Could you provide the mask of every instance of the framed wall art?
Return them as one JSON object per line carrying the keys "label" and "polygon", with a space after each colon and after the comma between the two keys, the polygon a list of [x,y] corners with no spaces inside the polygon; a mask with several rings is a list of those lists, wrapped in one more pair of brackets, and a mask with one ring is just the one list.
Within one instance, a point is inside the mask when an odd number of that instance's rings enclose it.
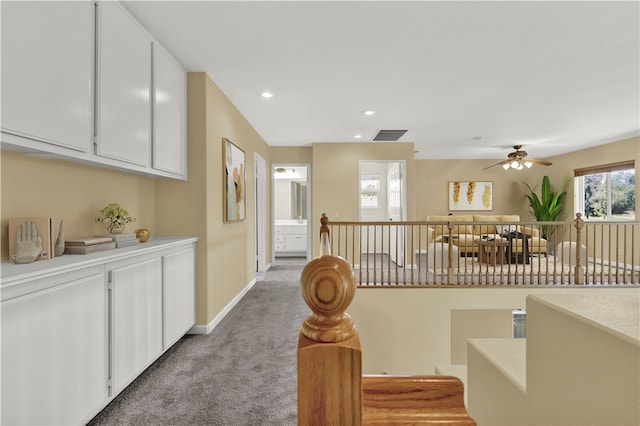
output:
{"label": "framed wall art", "polygon": [[228,139],[224,137],[222,142],[223,150],[223,214],[224,222],[242,221],[246,218],[245,183],[245,152]]}
{"label": "framed wall art", "polygon": [[484,211],[493,210],[492,202],[493,194],[492,182],[488,181],[450,181],[448,188],[448,205],[450,211],[470,210],[479,211]]}

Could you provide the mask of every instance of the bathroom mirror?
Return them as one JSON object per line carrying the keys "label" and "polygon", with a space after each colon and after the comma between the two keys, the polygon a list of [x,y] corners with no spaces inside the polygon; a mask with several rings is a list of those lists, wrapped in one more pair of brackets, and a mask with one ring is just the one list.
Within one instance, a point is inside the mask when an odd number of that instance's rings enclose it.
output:
{"label": "bathroom mirror", "polygon": [[290,182],[291,200],[291,215],[290,219],[297,220],[307,220],[307,187],[306,182],[299,182],[293,181]]}

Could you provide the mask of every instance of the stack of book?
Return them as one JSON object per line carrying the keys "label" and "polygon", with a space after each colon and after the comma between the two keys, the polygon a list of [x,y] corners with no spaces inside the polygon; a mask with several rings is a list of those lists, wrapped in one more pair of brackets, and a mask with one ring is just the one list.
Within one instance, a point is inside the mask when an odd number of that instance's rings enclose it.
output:
{"label": "stack of book", "polygon": [[118,234],[113,234],[101,235],[97,237],[102,237],[109,238],[115,243],[117,248],[127,247],[129,246],[136,245],[140,243],[138,239],[134,233],[122,233]]}
{"label": "stack of book", "polygon": [[84,238],[80,238],[65,241],[65,247],[64,254],[87,254],[116,248],[116,244],[110,237],[88,237]]}

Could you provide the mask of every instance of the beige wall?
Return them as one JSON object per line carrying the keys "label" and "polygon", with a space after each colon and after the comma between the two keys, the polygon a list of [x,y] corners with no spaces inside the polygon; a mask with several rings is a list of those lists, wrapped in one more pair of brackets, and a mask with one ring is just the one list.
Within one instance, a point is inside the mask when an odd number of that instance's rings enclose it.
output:
{"label": "beige wall", "polygon": [[[521,214],[521,220],[534,220],[528,213],[528,204],[525,197],[523,182],[536,182],[538,174],[535,167],[523,172],[506,171],[501,167],[494,167],[487,170],[482,169],[499,160],[416,160],[416,220],[426,220],[428,215],[445,215],[449,213],[448,204],[448,181],[493,181],[493,211],[497,214]],[[459,212],[453,213],[480,213],[482,212]]]}
{"label": "beige wall", "polygon": [[313,158],[313,152],[312,147],[271,147],[270,152],[271,164],[286,163],[295,163],[293,164],[311,163]]}
{"label": "beige wall", "polygon": [[313,143],[312,190],[312,230],[314,255],[317,255],[318,239],[320,223],[319,219],[324,211],[329,216],[330,220],[339,221],[359,221],[359,160],[394,160],[406,162],[407,210],[407,220],[413,220],[415,209],[414,184],[415,169],[414,164],[414,143],[394,142],[392,143]]}
{"label": "beige wall", "polygon": [[[550,158],[548,159],[554,163],[550,168],[549,175],[552,183],[557,182],[558,185],[566,175],[572,179],[574,175],[574,169],[607,164],[612,163],[629,160],[635,160],[636,168],[636,177],[635,181],[636,189],[636,219],[638,219],[640,212],[640,181],[638,174],[640,167],[640,138],[636,137],[617,142],[611,143]],[[575,209],[573,205],[573,199],[574,195],[573,186],[573,182],[570,182],[567,193],[567,206],[572,208],[566,208],[560,220],[569,220],[575,218]]]}
{"label": "beige wall", "polygon": [[112,202],[117,202],[127,209],[131,215],[137,219],[134,223],[127,224],[125,230],[130,233],[140,226],[149,229],[153,236],[161,232],[156,223],[156,179],[67,161],[40,158],[4,149],[1,152],[1,173],[2,177],[1,198],[1,252],[2,260],[8,260],[8,242],[7,231],[9,218],[20,216],[40,216],[53,218],[56,237],[59,228],[60,220],[64,221],[65,237],[69,239],[79,237],[106,233],[105,225],[94,221],[103,207]]}
{"label": "beige wall", "polygon": [[[494,194],[493,203],[493,212],[500,214],[519,214],[522,221],[535,220],[530,214],[528,201],[525,195],[529,192],[523,183],[529,184],[538,194],[540,183],[544,175],[548,175],[555,191],[565,177],[573,178],[573,169],[633,159],[636,161],[636,170],[640,165],[640,138],[633,138],[547,159],[553,163],[550,167],[535,165],[530,169],[521,171],[505,170],[498,166],[486,170],[482,169],[500,160],[415,160],[416,204],[416,220],[425,220],[429,214],[443,215],[449,212],[447,202],[448,181],[492,181]],[[567,187],[566,206],[558,220],[569,220],[575,218],[575,210],[573,204],[573,184],[572,179]],[[636,194],[640,194],[640,180],[636,178]],[[640,197],[636,197],[636,212],[640,212]]]}
{"label": "beige wall", "polygon": [[[264,158],[268,168],[270,161],[269,147],[250,124],[233,105],[206,73],[188,73],[188,120],[187,127],[189,151],[188,156],[189,180],[185,182],[164,180],[158,183],[157,197],[158,225],[169,235],[195,235],[199,237],[197,248],[196,297],[196,324],[207,325],[237,295],[255,278],[255,191],[254,154],[257,153]],[[222,138],[227,138],[245,152],[245,171],[246,221],[224,223],[222,202],[223,176]],[[270,179],[267,179],[267,200],[270,200]],[[267,223],[271,222],[270,209],[267,209]],[[270,242],[269,227],[266,231]],[[270,259],[270,248],[266,256]]]}

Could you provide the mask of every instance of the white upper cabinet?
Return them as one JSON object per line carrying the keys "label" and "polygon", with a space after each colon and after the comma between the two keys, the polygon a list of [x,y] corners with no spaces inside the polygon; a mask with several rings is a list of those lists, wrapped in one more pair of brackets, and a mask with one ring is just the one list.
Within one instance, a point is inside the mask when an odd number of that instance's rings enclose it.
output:
{"label": "white upper cabinet", "polygon": [[142,166],[151,166],[151,39],[141,26],[118,4],[113,2],[100,2],[98,8],[98,24],[97,121],[97,135],[96,154],[102,156]]}
{"label": "white upper cabinet", "polygon": [[1,31],[2,70],[1,77],[1,125],[4,140],[19,147],[39,148],[38,142],[47,149],[60,152],[60,147],[71,151],[70,156],[90,152],[93,140],[93,100],[92,95],[94,54],[94,4],[90,2],[17,2],[2,2]]}
{"label": "white upper cabinet", "polygon": [[187,176],[186,117],[186,72],[117,1],[8,1],[2,2],[1,25],[1,51],[2,55],[0,137],[2,147],[126,171],[185,180]]}
{"label": "white upper cabinet", "polygon": [[186,178],[186,155],[185,122],[186,79],[184,69],[165,50],[156,43],[153,43],[153,84],[154,88],[153,145],[152,168],[174,174],[180,177]]}

